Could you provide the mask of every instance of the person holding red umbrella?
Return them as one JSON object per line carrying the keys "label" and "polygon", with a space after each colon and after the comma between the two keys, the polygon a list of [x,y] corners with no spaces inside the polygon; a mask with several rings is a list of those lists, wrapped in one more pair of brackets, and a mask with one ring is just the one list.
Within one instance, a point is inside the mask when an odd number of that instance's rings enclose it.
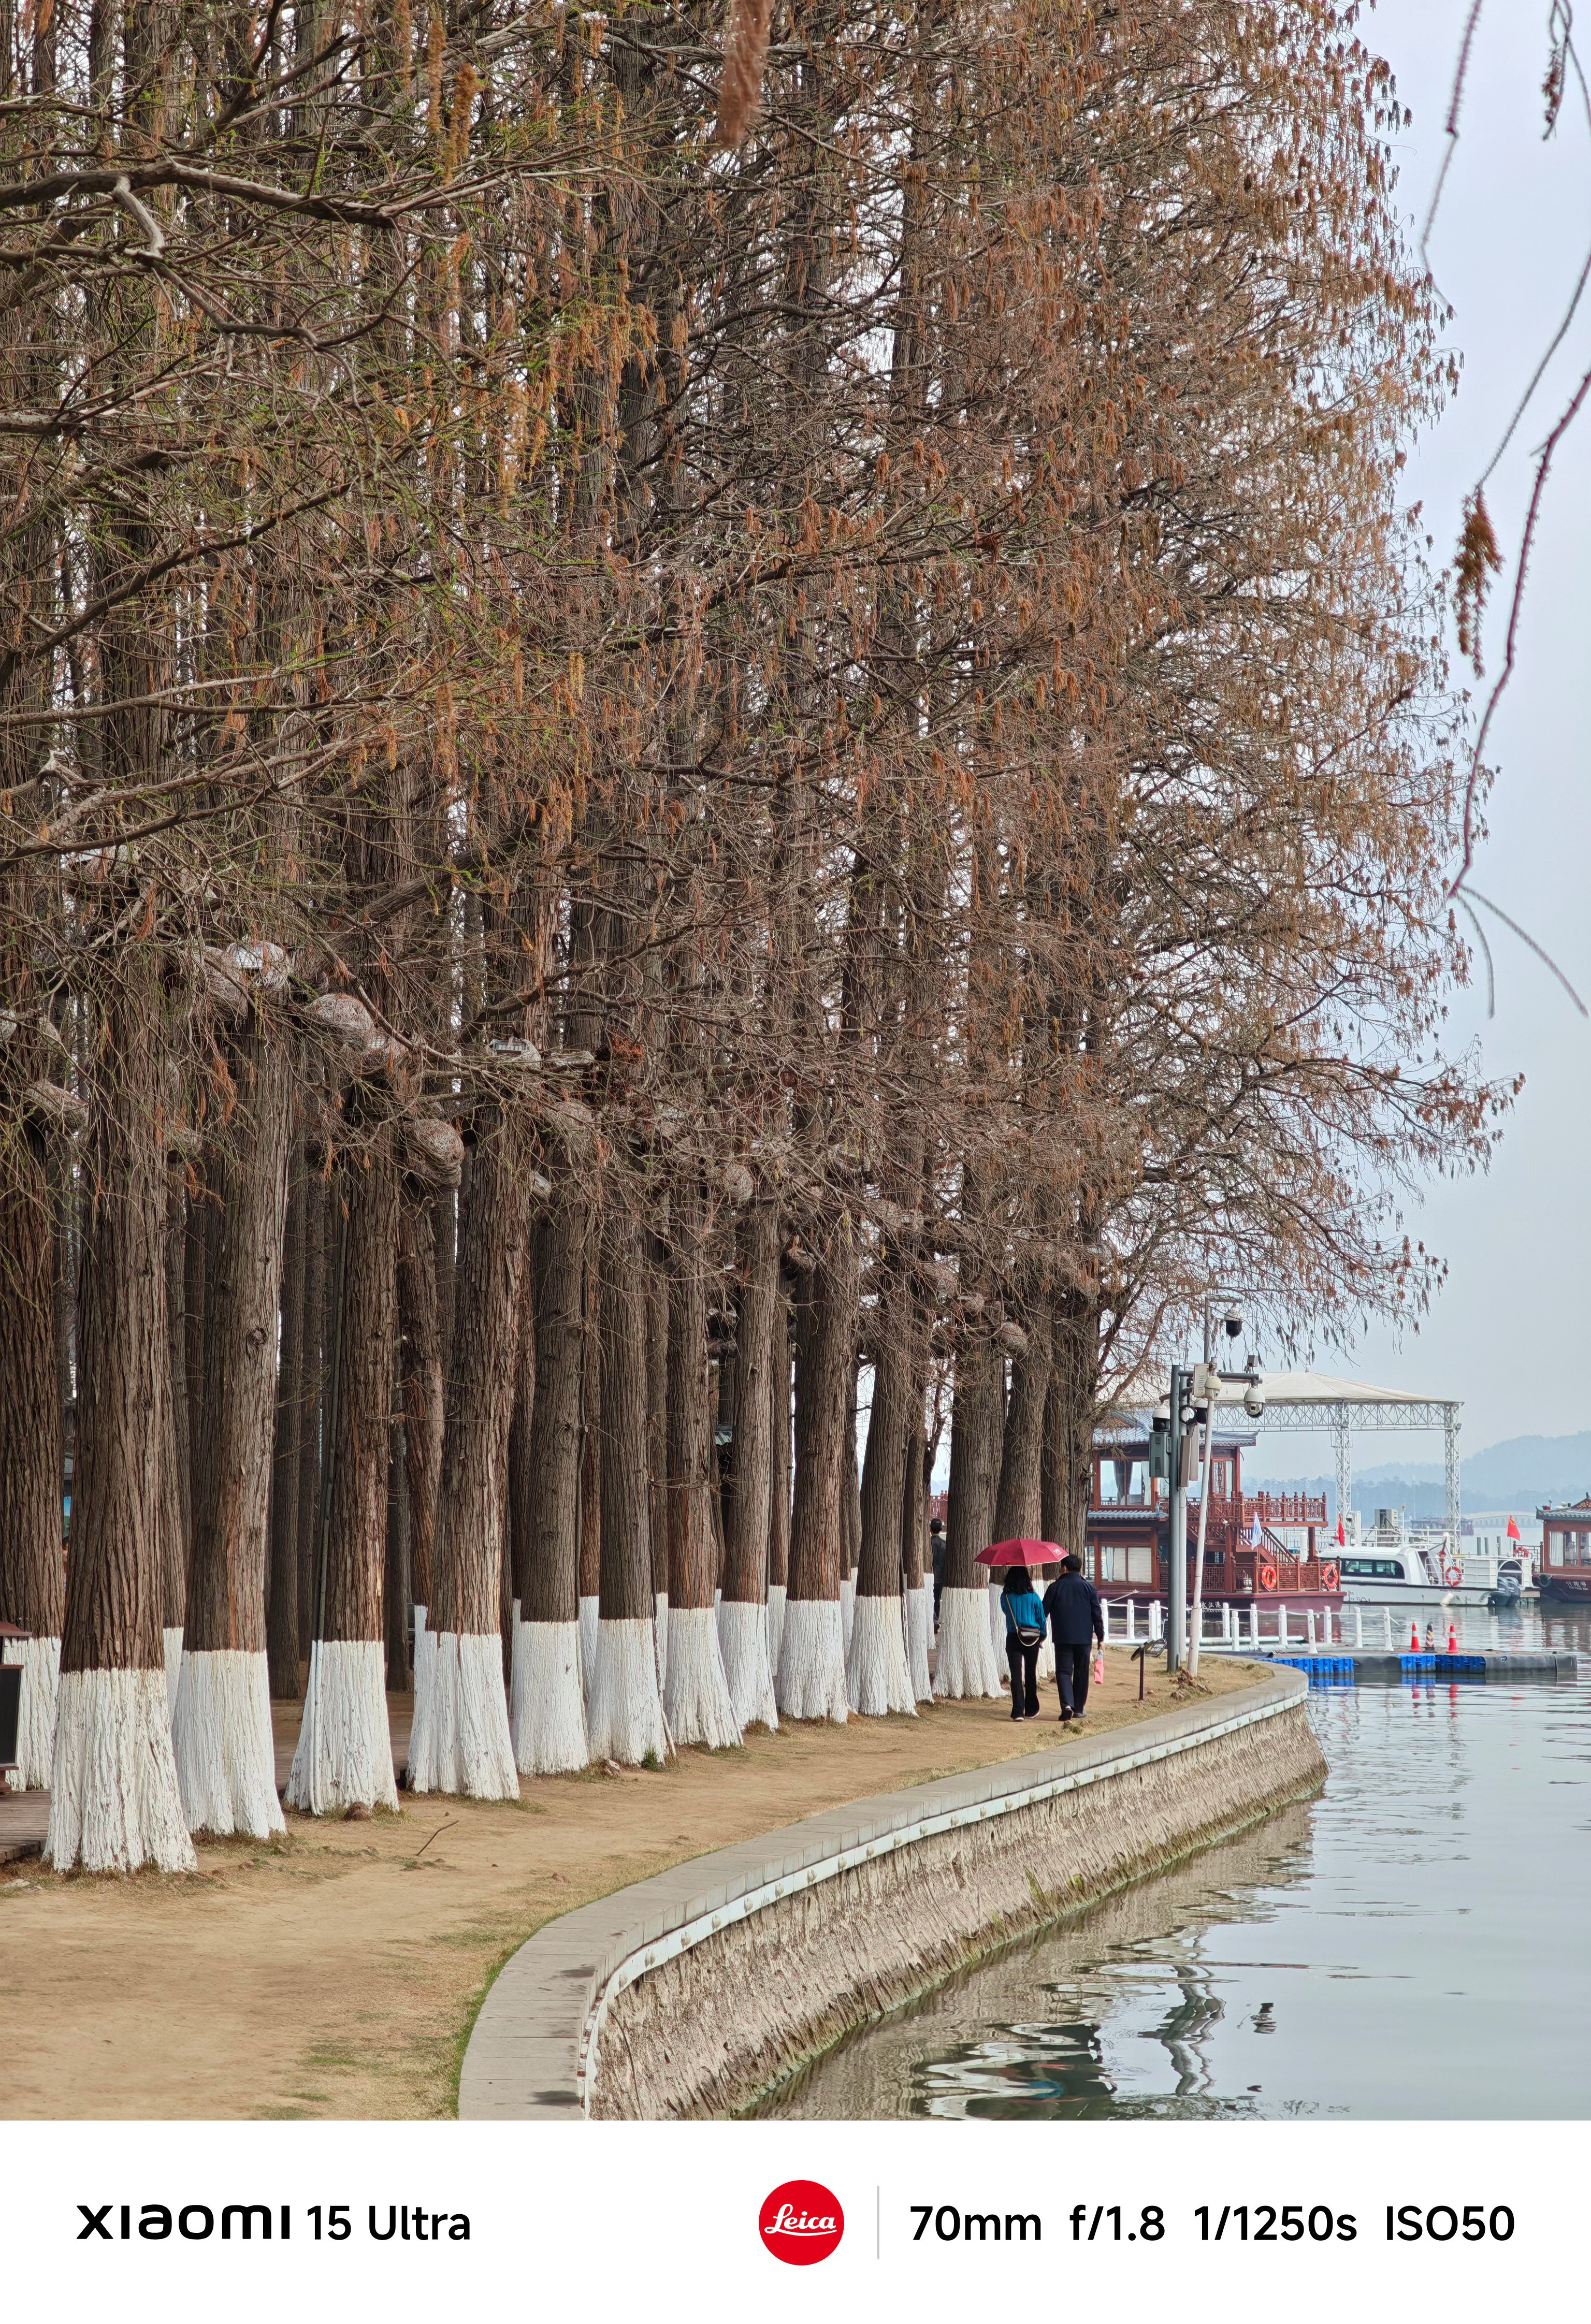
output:
{"label": "person holding red umbrella", "polygon": [[1031,1568],[1056,1562],[1063,1554],[1057,1545],[1024,1537],[1004,1540],[980,1552],[975,1563],[992,1568],[1004,1567],[1000,1604],[1005,1618],[1007,1658],[1012,1675],[1013,1719],[1039,1717],[1036,1666],[1045,1631],[1045,1612],[1032,1582]]}
{"label": "person holding red umbrella", "polygon": [[1005,1572],[1000,1602],[1006,1622],[1006,1652],[1012,1683],[1012,1719],[1037,1718],[1040,1714],[1036,1672],[1037,1658],[1044,1639],[1045,1619],[1043,1609],[1026,1565],[1013,1564]]}

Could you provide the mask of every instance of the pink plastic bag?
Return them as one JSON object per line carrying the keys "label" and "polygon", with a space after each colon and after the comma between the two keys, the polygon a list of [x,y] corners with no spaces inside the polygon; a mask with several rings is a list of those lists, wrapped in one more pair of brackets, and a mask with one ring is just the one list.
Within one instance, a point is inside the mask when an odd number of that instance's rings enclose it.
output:
{"label": "pink plastic bag", "polygon": [[1094,1657],[1092,1671],[1092,1683],[1096,1685],[1102,1684],[1105,1674],[1105,1665],[1103,1654],[1097,1651]]}

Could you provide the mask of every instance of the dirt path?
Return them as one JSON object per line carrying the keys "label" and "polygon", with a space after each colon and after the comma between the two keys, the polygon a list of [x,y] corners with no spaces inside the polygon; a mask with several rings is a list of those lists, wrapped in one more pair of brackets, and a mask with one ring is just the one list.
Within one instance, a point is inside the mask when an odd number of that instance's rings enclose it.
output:
{"label": "dirt path", "polygon": [[[735,1753],[688,1752],[666,1769],[528,1782],[517,1805],[405,1797],[402,1816],[326,1825],[291,1816],[285,1841],[203,1846],[195,1877],[60,1880],[32,1862],[0,1868],[0,2012],[6,2032],[0,2115],[11,2118],[376,2118],[449,2116],[462,2043],[485,1986],[503,1959],[547,1919],[670,1865],[841,1803],[1057,1745],[1055,1716],[1013,1727],[1004,1702],[936,1705],[917,1717],[757,1733]],[[1113,1650],[1100,1711],[1079,1731],[1094,1734],[1137,1716],[1135,1666]],[[1206,1662],[1211,1692],[1246,1683],[1251,1665]],[[1166,1680],[1151,1678],[1146,1712],[1170,1706]],[[297,1707],[280,1706],[279,1743],[291,1746]],[[392,1698],[394,1724],[408,1718],[408,1701]]]}

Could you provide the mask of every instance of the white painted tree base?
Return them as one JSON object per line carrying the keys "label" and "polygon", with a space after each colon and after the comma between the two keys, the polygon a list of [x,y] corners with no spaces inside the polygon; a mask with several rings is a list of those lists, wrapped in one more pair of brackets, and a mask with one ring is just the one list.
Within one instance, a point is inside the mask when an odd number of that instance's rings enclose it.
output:
{"label": "white painted tree base", "polygon": [[578,1598],[578,1609],[581,1659],[582,1687],[588,1714],[591,1693],[597,1665],[600,1598],[594,1596]]}
{"label": "white painted tree base", "polygon": [[656,1592],[654,1600],[654,1639],[660,1692],[666,1688],[668,1659],[668,1637],[669,1600],[667,1592]]}
{"label": "white painted tree base", "polygon": [[866,1718],[897,1712],[916,1716],[916,1702],[908,1664],[900,1597],[857,1596],[846,1665],[847,1701],[851,1714]]}
{"label": "white painted tree base", "polygon": [[229,1650],[207,1650],[183,1654],[172,1729],[172,1748],[183,1813],[190,1831],[223,1837],[236,1833],[264,1838],[286,1830],[277,1794],[266,1654]]}
{"label": "white painted tree base", "polygon": [[149,1863],[164,1872],[192,1871],[197,1858],[183,1819],[175,1768],[163,1668],[132,1670],[97,1669],[66,1673],[60,1679],[51,1769],[51,1804],[43,1858],[56,1871],[132,1872]]}
{"label": "white painted tree base", "polygon": [[[344,1813],[352,1807],[398,1809],[384,1685],[384,1652],[380,1640],[337,1641],[312,1640],[302,1723],[284,1802],[291,1810],[315,1814]],[[420,1693],[421,1636],[416,1637],[416,1698]]]}
{"label": "white painted tree base", "polygon": [[437,1633],[423,1698],[417,1686],[406,1786],[413,1793],[438,1793],[485,1800],[518,1799],[519,1783],[503,1679],[501,1634],[495,1631],[486,1634]]}
{"label": "white painted tree base", "polygon": [[41,1637],[5,1642],[0,1662],[22,1665],[16,1768],[5,1778],[7,1785],[14,1790],[47,1789],[51,1784],[60,1672],[60,1641],[59,1637]]}
{"label": "white painted tree base", "polygon": [[1001,1665],[996,1663],[987,1617],[988,1591],[981,1584],[969,1588],[942,1589],[934,1694],[940,1700],[978,1699],[999,1695]]}
{"label": "white painted tree base", "polygon": [[988,1586],[988,1600],[991,1643],[997,1662],[1002,1670],[1005,1670],[1005,1622],[1001,1601],[1003,1584],[991,1582]]}
{"label": "white painted tree base", "polygon": [[661,1766],[671,1747],[657,1682],[653,1622],[646,1618],[599,1620],[587,1709],[587,1726],[591,1759],[636,1766],[651,1757]]}
{"label": "white painted tree base", "polygon": [[767,1604],[768,1655],[771,1672],[776,1674],[779,1666],[787,1591],[786,1585],[769,1585]]}
{"label": "white painted tree base", "polygon": [[182,1627],[168,1627],[162,1629],[163,1659],[168,1694],[169,1713],[174,1721],[180,1678],[184,1632]]}
{"label": "white painted tree base", "polygon": [[855,1574],[840,1580],[840,1600],[843,1650],[847,1660],[850,1653],[854,1625],[856,1588]]}
{"label": "white painted tree base", "polygon": [[840,1600],[813,1600],[787,1598],[776,1683],[776,1703],[782,1717],[845,1723],[849,1716]]}
{"label": "white painted tree base", "polygon": [[712,1748],[734,1748],[741,1742],[741,1729],[733,1706],[720,1648],[715,1609],[675,1607],[670,1610],[665,1684],[662,1691],[663,1712],[675,1749],[698,1744]]}
{"label": "white painted tree base", "polygon": [[581,1673],[578,1619],[563,1623],[520,1623],[515,1630],[510,1722],[515,1763],[522,1775],[546,1775],[578,1771],[589,1763]]}
{"label": "white painted tree base", "polygon": [[758,1602],[720,1599],[717,1617],[719,1646],[734,1715],[742,1730],[757,1724],[776,1732],[778,1719],[769,1646],[769,1625],[766,1608]]}
{"label": "white painted tree base", "polygon": [[932,1688],[929,1660],[932,1596],[930,1585],[909,1590],[906,1593],[906,1627],[908,1659],[915,1701],[931,1701]]}

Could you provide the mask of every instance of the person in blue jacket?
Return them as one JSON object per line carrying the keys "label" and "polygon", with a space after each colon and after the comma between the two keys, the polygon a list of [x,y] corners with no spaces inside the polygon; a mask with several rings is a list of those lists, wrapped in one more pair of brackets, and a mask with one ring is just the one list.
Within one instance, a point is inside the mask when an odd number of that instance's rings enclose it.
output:
{"label": "person in blue jacket", "polygon": [[1006,1624],[1006,1649],[1012,1683],[1013,1720],[1040,1716],[1036,1673],[1037,1657],[1044,1637],[1044,1612],[1027,1568],[1014,1565],[1005,1570],[1001,1599]]}
{"label": "person in blue jacket", "polygon": [[1059,1720],[1064,1724],[1085,1715],[1089,1684],[1089,1658],[1094,1641],[1104,1642],[1105,1628],[1101,1602],[1094,1584],[1083,1575],[1081,1559],[1074,1554],[1064,1558],[1060,1575],[1046,1591],[1042,1603],[1053,1640],[1060,1702]]}

